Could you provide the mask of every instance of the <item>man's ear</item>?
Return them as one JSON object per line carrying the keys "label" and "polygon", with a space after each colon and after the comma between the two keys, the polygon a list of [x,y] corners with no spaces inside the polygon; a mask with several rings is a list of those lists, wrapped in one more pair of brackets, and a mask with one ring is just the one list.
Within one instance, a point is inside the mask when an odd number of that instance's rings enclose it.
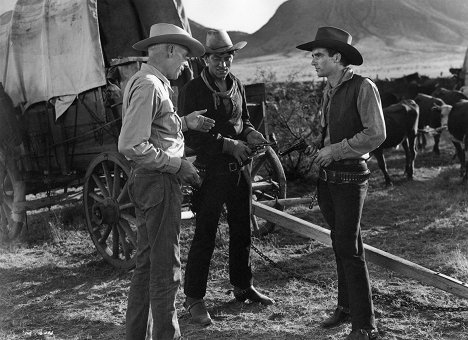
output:
{"label": "man's ear", "polygon": [[202,57],[202,58],[204,65],[205,66],[207,67],[208,66],[208,62],[209,54],[207,54]]}
{"label": "man's ear", "polygon": [[174,52],[175,46],[172,44],[168,44],[167,49],[168,54],[171,58],[174,54]]}
{"label": "man's ear", "polygon": [[336,63],[340,63],[342,56],[340,52],[336,52],[338,53],[335,53],[333,57],[335,62]]}

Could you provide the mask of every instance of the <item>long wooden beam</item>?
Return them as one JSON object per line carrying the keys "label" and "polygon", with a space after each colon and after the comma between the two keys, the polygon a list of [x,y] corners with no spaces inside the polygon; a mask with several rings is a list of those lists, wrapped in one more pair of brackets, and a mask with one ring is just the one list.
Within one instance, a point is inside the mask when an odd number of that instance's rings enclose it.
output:
{"label": "long wooden beam", "polygon": [[[385,268],[417,280],[424,284],[430,285],[463,298],[468,298],[468,284],[435,271],[429,269],[371,246],[364,244],[366,252],[366,257],[369,261]],[[331,246],[330,231],[324,228],[258,202],[252,200],[253,213],[257,216],[306,237],[311,238],[324,244]]]}

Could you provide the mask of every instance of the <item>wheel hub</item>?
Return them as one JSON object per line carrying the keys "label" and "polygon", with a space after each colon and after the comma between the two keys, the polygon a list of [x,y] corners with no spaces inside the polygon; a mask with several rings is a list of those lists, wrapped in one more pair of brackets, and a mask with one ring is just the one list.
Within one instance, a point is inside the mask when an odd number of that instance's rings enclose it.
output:
{"label": "wheel hub", "polygon": [[116,200],[112,198],[105,198],[103,202],[98,202],[94,203],[92,209],[93,219],[96,223],[101,224],[114,224],[118,222],[120,217],[120,213],[119,206]]}

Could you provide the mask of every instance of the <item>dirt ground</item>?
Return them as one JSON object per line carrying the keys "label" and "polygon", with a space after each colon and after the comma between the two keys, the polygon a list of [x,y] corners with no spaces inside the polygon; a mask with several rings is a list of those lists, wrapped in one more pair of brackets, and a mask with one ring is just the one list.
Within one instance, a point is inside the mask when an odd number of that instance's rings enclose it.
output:
{"label": "dirt ground", "polygon": [[[124,316],[131,272],[118,271],[99,258],[87,233],[81,206],[70,206],[29,214],[30,241],[26,244],[2,245],[0,251],[0,339],[11,340],[111,340],[124,339]],[[190,324],[188,314],[182,309],[183,293],[179,292],[177,303],[181,328],[185,339],[291,339],[332,340],[343,339],[350,330],[349,324],[328,330],[320,328],[319,322],[334,308],[336,299],[336,283],[335,266],[331,249],[312,240],[300,237],[279,227],[263,238],[254,240],[254,246],[272,262],[268,261],[252,250],[255,285],[277,301],[270,307],[233,302],[227,272],[227,231],[224,221],[220,226],[212,264],[206,302],[215,324],[206,328]],[[407,181],[403,174],[403,150],[389,150],[386,155],[394,186],[387,188],[374,159],[369,162],[373,172],[363,218],[363,239],[368,244],[462,281],[468,281],[468,187],[461,184],[451,145],[445,139],[440,157],[427,150],[419,153],[416,161],[415,180]],[[371,264],[369,264],[379,330],[382,339],[414,340],[444,339],[459,340],[468,339],[468,301]],[[291,214],[325,227],[321,214],[313,212],[305,205],[286,210]],[[188,249],[193,233],[193,220],[184,221],[181,238],[182,265],[185,266]],[[289,183],[288,197],[309,196],[313,188],[309,183]]]}

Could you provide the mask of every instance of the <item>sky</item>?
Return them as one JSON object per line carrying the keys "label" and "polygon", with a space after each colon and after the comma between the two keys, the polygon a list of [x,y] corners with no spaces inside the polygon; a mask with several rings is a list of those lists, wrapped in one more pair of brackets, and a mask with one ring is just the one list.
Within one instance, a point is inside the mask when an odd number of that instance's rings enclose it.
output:
{"label": "sky", "polygon": [[[194,21],[206,27],[240,31],[248,33],[253,33],[262,27],[274,15],[279,5],[288,0],[182,0],[187,16]],[[13,8],[16,0],[0,0],[0,13]]]}
{"label": "sky", "polygon": [[253,33],[262,27],[274,14],[279,6],[287,0],[182,0],[187,15],[190,19],[206,27],[240,31],[248,33]]}

